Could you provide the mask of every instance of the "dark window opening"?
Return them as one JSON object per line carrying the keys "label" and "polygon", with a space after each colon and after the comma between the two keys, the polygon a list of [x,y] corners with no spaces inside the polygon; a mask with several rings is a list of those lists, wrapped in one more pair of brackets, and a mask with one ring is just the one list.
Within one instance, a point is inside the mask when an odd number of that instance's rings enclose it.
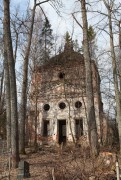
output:
{"label": "dark window opening", "polygon": [[60,141],[58,141],[60,145],[63,141],[64,145],[66,142],[66,120],[58,120],[58,129],[59,135],[59,139],[58,140]]}
{"label": "dark window opening", "polygon": [[49,134],[49,121],[48,120],[44,120],[43,123],[43,136],[47,137]]}
{"label": "dark window opening", "polygon": [[77,120],[76,118],[75,123],[75,132],[77,140],[79,139],[79,137],[83,135],[83,120],[81,119]]}
{"label": "dark window opening", "polygon": [[61,72],[58,74],[58,76],[61,80],[62,79],[64,78],[65,74]]}
{"label": "dark window opening", "polygon": [[61,109],[64,109],[66,106],[67,105],[63,102],[62,101],[59,105],[60,110]]}
{"label": "dark window opening", "polygon": [[49,104],[45,104],[43,108],[45,111],[49,111],[50,107],[50,105]]}
{"label": "dark window opening", "polygon": [[77,101],[76,103],[75,101],[75,106],[76,108],[80,108],[82,105],[83,104],[79,101]]}

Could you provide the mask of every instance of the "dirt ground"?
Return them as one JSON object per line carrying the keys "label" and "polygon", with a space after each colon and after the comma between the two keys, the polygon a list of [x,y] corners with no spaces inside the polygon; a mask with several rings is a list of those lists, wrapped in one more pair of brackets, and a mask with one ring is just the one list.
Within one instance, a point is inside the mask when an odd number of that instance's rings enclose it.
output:
{"label": "dirt ground", "polygon": [[[83,149],[83,150],[79,147],[71,147],[67,146],[63,147],[63,149],[60,147],[56,147],[42,146],[44,147],[40,147],[36,153],[34,152],[33,148],[27,148],[26,151],[26,155],[22,155],[21,157],[21,161],[27,161],[29,164],[30,177],[27,179],[32,180],[116,180],[115,163],[115,159],[113,155],[112,154],[114,153],[108,153],[108,152],[95,158],[90,157],[88,149]],[[0,160],[0,171],[1,175],[6,172],[8,173],[8,167],[4,167],[4,171],[2,165],[5,159],[1,155]],[[10,180],[17,180],[18,169],[11,169],[10,174]],[[4,177],[6,175],[2,176],[0,176],[0,179],[8,180],[8,177]]]}

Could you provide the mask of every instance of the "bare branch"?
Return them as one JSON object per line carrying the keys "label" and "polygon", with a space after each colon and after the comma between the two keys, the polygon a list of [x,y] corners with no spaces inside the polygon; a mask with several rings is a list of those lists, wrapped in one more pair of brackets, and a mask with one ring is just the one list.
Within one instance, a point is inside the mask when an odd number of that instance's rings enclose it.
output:
{"label": "bare branch", "polygon": [[39,6],[39,5],[50,1],[51,0],[46,0],[35,4],[35,6]]}
{"label": "bare branch", "polygon": [[74,13],[72,13],[72,15],[77,24],[83,29],[83,28],[79,22],[74,15]]}

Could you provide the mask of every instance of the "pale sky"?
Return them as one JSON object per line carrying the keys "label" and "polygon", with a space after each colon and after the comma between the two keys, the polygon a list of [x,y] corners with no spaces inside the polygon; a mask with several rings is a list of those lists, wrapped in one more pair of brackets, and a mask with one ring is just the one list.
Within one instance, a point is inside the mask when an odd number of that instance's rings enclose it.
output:
{"label": "pale sky", "polygon": [[[50,3],[44,3],[42,6],[51,23],[54,34],[63,35],[67,32],[65,31],[69,31],[70,34],[73,35],[74,39],[76,38],[79,40],[81,39],[82,41],[82,31],[81,29],[72,18],[71,13],[75,11],[80,11],[80,4],[77,5],[75,2],[77,1],[75,0],[62,0],[64,6],[61,10],[60,8],[61,13],[61,17],[59,17],[55,11],[49,4]],[[100,23],[103,27],[106,22],[106,17],[102,22],[101,19],[102,19],[100,15],[96,13],[92,12],[94,13],[88,13],[88,19],[89,25],[93,25],[97,28],[97,24],[96,23],[100,21]],[[11,0],[11,5],[14,10],[16,6],[17,7],[20,6],[21,12],[22,13],[24,13],[27,6],[27,4],[28,0]],[[91,2],[91,4],[92,5],[88,6],[88,9],[95,11],[98,9],[98,11],[102,11],[105,12],[104,9],[105,9],[103,3],[102,4],[100,0],[100,4],[93,0],[87,0],[87,2]],[[103,31],[103,34],[98,33],[98,37],[99,35],[101,36],[100,40],[99,40],[103,47],[104,44],[103,44],[106,39],[106,35]],[[78,18],[79,22],[81,22],[81,13],[79,13]],[[33,0],[30,0],[31,8],[33,5]],[[115,0],[115,2],[119,2],[119,0]]]}
{"label": "pale sky", "polygon": [[[78,27],[76,23],[73,20],[71,14],[73,11],[75,4],[74,5],[74,0],[62,0],[64,5],[62,9],[60,9],[61,13],[61,17],[59,16],[58,15],[54,9],[48,4],[50,3],[44,3],[42,6],[47,16],[50,21],[51,25],[52,25],[53,33],[62,36],[67,32],[65,31],[69,31],[70,35],[73,35],[75,40],[75,38],[83,37],[82,36],[82,32],[79,27],[78,29],[77,26]],[[23,14],[27,6],[27,1],[23,0],[11,0],[11,4],[12,8],[18,7],[20,6],[21,11]],[[33,4],[33,0],[30,0],[31,8]],[[74,27],[75,25],[77,27],[75,28]]]}

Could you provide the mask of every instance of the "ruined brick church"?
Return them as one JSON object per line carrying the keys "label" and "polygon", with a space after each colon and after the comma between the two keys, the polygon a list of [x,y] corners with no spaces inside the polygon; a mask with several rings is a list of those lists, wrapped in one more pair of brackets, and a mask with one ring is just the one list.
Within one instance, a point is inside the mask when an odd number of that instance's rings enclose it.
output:
{"label": "ruined brick church", "polygon": [[[63,52],[61,52],[57,55],[51,58],[48,63],[36,68],[32,76],[31,89],[31,113],[29,117],[29,121],[31,122],[31,139],[34,135],[34,128],[35,110],[37,113],[37,137],[39,143],[46,143],[51,144],[72,142],[74,137],[74,141],[80,141],[84,139],[88,140],[88,130],[86,113],[86,109],[88,101],[86,97],[85,71],[84,57],[81,53],[73,51],[73,47],[66,43]],[[101,134],[102,128],[101,130],[103,107],[100,92],[100,79],[97,67],[94,61],[92,59],[91,66],[92,69],[93,85],[94,101],[96,120],[99,140]]]}

